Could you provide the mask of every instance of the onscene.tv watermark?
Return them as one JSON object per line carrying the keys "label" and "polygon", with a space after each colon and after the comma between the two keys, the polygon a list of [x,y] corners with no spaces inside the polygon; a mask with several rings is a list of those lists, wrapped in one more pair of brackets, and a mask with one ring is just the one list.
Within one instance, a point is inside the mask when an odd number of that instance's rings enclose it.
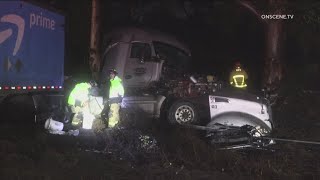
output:
{"label": "onscene.tv watermark", "polygon": [[286,20],[290,20],[294,18],[294,15],[282,15],[271,14],[267,15],[261,15],[262,20],[263,19],[270,20],[280,20],[278,19]]}

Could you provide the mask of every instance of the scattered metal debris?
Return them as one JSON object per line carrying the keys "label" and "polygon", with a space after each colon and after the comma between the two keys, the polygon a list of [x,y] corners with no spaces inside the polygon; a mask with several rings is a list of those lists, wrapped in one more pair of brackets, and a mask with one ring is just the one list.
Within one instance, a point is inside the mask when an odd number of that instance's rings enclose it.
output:
{"label": "scattered metal debris", "polygon": [[141,143],[140,145],[142,149],[143,149],[148,152],[151,152],[158,149],[157,145],[157,141],[153,138],[149,137],[151,136],[144,135],[140,135],[139,140],[140,138]]}
{"label": "scattered metal debris", "polygon": [[50,134],[61,135],[77,136],[79,135],[79,130],[70,130],[66,132],[67,131],[57,130],[48,130],[48,131]]}
{"label": "scattered metal debris", "polygon": [[51,134],[60,135],[64,135],[67,133],[65,131],[53,130],[49,130],[47,131]]}
{"label": "scattered metal debris", "polygon": [[[215,136],[214,135],[220,132],[229,131],[229,135],[237,136],[237,135],[241,134],[244,136],[237,139],[242,138],[243,142],[247,142],[248,143],[233,145],[227,145],[224,147],[220,148],[221,150],[234,149],[239,149],[252,148],[262,150],[266,150],[275,151],[268,146],[276,144],[276,140],[278,142],[283,142],[300,143],[305,144],[320,145],[320,142],[314,141],[297,140],[293,139],[276,138],[272,137],[264,136],[262,135],[265,134],[264,130],[259,127],[253,127],[247,126],[239,127],[217,128],[203,126],[193,125],[182,125],[185,127],[201,130],[205,130],[210,132],[212,132],[207,135],[207,137]],[[233,139],[229,137],[221,137],[217,140],[213,141],[211,139],[211,142],[218,143],[233,143]]]}

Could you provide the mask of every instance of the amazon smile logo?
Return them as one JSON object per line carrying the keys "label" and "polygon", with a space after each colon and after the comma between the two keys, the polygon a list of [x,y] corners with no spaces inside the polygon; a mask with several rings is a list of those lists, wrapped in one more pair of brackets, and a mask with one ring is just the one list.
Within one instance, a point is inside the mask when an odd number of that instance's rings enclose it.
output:
{"label": "amazon smile logo", "polygon": [[[20,16],[13,14],[8,14],[6,15],[5,15],[0,18],[0,23],[8,23],[13,24],[16,26],[17,26],[18,31],[16,39],[14,48],[12,54],[15,57],[19,50],[24,36],[25,26],[25,20]],[[23,65],[20,59],[17,60],[15,64],[14,65],[12,61],[8,56],[4,61],[4,68],[5,72],[7,72],[13,67],[15,67],[16,71],[19,73]],[[13,29],[12,28],[8,28],[0,32],[0,44],[4,43],[5,41],[11,37],[13,33]]]}
{"label": "amazon smile logo", "polygon": [[[0,23],[9,23],[13,24],[17,26],[18,30],[17,36],[14,49],[12,55],[15,56],[19,50],[23,39],[25,27],[25,23],[24,19],[20,16],[13,14],[7,14],[9,15],[5,15],[0,18]],[[13,32],[12,28],[9,28],[3,31],[0,31],[0,44],[1,44],[7,40],[8,38],[12,36],[12,32]]]}

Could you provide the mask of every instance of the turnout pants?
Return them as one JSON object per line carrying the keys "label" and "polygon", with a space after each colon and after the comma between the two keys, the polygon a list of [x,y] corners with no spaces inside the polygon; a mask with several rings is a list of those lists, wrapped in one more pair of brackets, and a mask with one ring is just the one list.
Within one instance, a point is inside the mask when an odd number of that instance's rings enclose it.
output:
{"label": "turnout pants", "polygon": [[83,120],[83,112],[85,111],[89,111],[88,106],[84,106],[80,107],[79,106],[75,107],[76,106],[71,106],[71,110],[74,114],[73,118],[72,119],[72,124],[73,126],[77,126],[81,125],[81,124]]}
{"label": "turnout pants", "polygon": [[112,103],[110,106],[108,125],[109,128],[112,128],[119,123],[120,117],[119,110],[120,112],[120,104],[118,103]]}

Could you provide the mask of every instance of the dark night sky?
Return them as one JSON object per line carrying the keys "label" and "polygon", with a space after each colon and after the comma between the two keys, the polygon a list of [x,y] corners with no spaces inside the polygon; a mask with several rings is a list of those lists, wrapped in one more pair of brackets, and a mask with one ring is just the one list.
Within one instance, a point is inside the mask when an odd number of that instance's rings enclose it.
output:
{"label": "dark night sky", "polygon": [[[156,3],[155,8],[151,9],[146,8],[142,11],[138,10],[142,7],[148,7],[147,1],[140,0],[134,1],[120,1],[104,0],[102,6],[103,15],[102,17],[104,30],[107,31],[114,27],[119,26],[137,25],[142,26],[152,27],[174,35],[188,44],[192,51],[193,58],[197,60],[194,66],[196,71],[215,73],[225,79],[229,70],[235,60],[240,60],[247,68],[251,77],[254,81],[259,81],[262,71],[262,60],[265,55],[265,30],[264,26],[259,19],[246,9],[234,3],[211,3],[215,1],[193,1],[193,5],[196,10],[192,17],[184,16],[181,1],[175,1],[179,4],[168,1]],[[65,13],[67,21],[66,30],[66,74],[82,71],[89,71],[87,66],[90,28],[90,13],[91,7],[90,0],[56,0],[52,1],[51,5]],[[307,13],[311,10],[301,12],[293,11],[296,17],[293,21],[286,24],[285,55],[285,61],[294,64],[298,64],[304,62],[316,62],[320,55],[316,47],[319,47],[319,30],[315,29],[312,24],[308,24],[300,20]],[[145,14],[142,22],[138,22],[132,17],[130,13],[132,9]]]}

